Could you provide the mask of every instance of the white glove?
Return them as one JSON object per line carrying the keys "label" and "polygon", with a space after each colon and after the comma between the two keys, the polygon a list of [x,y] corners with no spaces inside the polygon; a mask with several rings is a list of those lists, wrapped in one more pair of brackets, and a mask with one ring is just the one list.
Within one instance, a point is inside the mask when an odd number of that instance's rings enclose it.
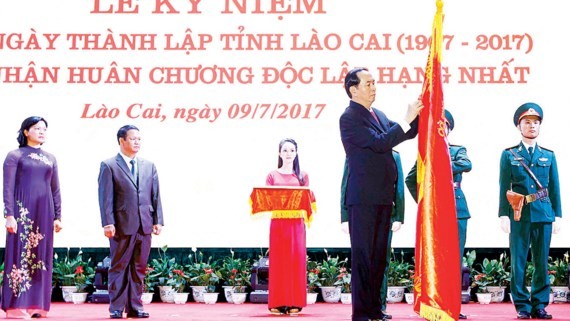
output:
{"label": "white glove", "polygon": [[510,233],[510,220],[508,216],[501,216],[501,229],[506,233]]}
{"label": "white glove", "polygon": [[559,233],[561,228],[560,223],[560,217],[556,217],[555,221],[552,224],[553,233],[556,234],[558,234]]}
{"label": "white glove", "polygon": [[401,229],[402,223],[398,221],[396,221],[392,223],[392,227],[391,228],[392,232],[396,232]]}
{"label": "white glove", "polygon": [[341,225],[341,229],[345,234],[349,234],[349,227],[348,222],[342,222]]}

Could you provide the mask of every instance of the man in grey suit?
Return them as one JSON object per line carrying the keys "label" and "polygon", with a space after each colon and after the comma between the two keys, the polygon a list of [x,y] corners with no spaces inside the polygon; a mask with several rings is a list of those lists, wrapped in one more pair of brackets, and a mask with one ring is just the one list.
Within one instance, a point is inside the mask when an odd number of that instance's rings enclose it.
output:
{"label": "man in grey suit", "polygon": [[162,207],[160,199],[158,175],[154,164],[137,156],[140,146],[141,137],[138,128],[132,125],[127,125],[120,128],[117,134],[117,138],[120,148],[119,154],[101,163],[98,181],[99,185],[99,201],[102,223],[105,235],[110,241],[110,248],[111,264],[108,274],[108,285],[110,300],[110,318],[117,319],[123,317],[123,311],[127,313],[127,318],[148,318],[149,314],[144,312],[141,299],[146,266],[151,247],[151,233],[159,235],[163,225]]}

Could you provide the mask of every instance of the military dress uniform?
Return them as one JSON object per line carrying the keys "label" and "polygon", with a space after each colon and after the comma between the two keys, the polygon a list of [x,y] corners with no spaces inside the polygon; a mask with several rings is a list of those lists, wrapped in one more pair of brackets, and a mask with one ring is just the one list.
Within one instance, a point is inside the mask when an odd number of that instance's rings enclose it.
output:
{"label": "military dress uniform", "polygon": [[[556,217],[561,217],[561,206],[559,181],[556,158],[554,152],[536,144],[532,156],[522,142],[517,145],[506,149],[502,153],[500,164],[500,189],[499,216],[508,216],[510,220],[510,229],[509,244],[511,256],[511,278],[510,287],[513,300],[520,319],[521,313],[535,316],[535,312],[548,306],[550,290],[548,275],[548,259],[552,230],[552,224]],[[506,196],[507,189],[525,195],[525,201],[519,221],[515,221],[513,210]],[[542,111],[538,105],[531,103],[521,105],[515,114],[514,122],[517,127],[519,120],[525,116],[525,112],[532,108],[542,122]],[[525,268],[530,247],[532,255],[532,262],[535,268],[532,281],[530,294],[525,285]],[[543,187],[548,191],[547,195],[537,193],[540,188],[522,164],[521,161],[526,164]]]}
{"label": "military dress uniform", "polygon": [[[404,216],[405,208],[404,197],[405,199],[404,190],[404,186],[403,173],[400,156],[397,151],[393,150],[392,153],[397,169],[398,174],[396,183],[394,204],[391,217],[391,223],[397,222],[404,223]],[[341,223],[347,222],[349,221],[348,212],[348,208],[346,204],[345,199],[348,176],[348,163],[345,161],[342,181],[341,186]],[[381,293],[382,311],[386,311],[387,283],[387,279],[385,276],[381,289]],[[389,233],[388,242],[387,261],[390,262],[391,247],[392,235],[392,231],[390,228]]]}

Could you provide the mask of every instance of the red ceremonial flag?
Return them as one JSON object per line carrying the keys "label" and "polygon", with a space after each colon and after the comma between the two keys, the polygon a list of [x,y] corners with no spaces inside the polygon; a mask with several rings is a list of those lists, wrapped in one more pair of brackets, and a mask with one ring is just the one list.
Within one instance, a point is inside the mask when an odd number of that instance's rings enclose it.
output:
{"label": "red ceremonial flag", "polygon": [[461,304],[460,259],[453,179],[448,145],[446,137],[441,70],[442,31],[443,15],[443,1],[436,0],[437,11],[434,18],[429,52],[421,98],[424,106],[419,120],[417,178],[418,190],[418,209],[415,256],[416,267],[415,274],[415,296],[414,311],[427,320],[458,320]]}

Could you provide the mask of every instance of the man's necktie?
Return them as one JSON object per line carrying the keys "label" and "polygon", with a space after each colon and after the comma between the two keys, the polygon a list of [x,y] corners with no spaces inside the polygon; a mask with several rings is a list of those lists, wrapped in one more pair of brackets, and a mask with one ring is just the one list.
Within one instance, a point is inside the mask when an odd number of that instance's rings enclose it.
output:
{"label": "man's necktie", "polygon": [[374,112],[375,111],[371,111],[371,114],[378,124],[380,124],[380,122],[377,116]]}
{"label": "man's necktie", "polygon": [[134,178],[135,176],[135,162],[136,164],[135,160],[131,160],[130,162],[131,166],[131,172],[133,176]]}
{"label": "man's necktie", "polygon": [[533,154],[533,147],[529,147],[528,150],[528,152],[531,158],[532,158]]}

